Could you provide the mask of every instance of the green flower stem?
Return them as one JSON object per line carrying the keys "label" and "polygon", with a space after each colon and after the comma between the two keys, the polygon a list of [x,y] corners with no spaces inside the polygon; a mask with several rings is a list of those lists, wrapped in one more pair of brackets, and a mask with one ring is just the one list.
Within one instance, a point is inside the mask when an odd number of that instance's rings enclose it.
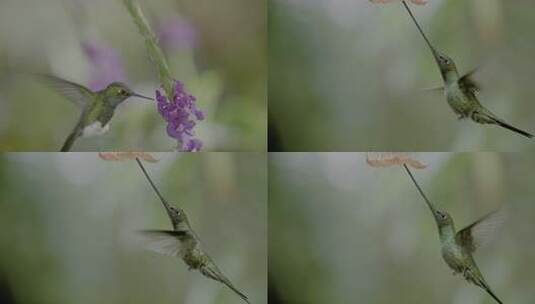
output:
{"label": "green flower stem", "polygon": [[138,2],[135,0],[123,0],[123,1],[140,33],[144,38],[149,56],[153,62],[157,65],[159,74],[160,80],[166,93],[171,101],[174,96],[174,80],[171,74],[165,57],[158,43],[158,40],[152,30],[143,14]]}

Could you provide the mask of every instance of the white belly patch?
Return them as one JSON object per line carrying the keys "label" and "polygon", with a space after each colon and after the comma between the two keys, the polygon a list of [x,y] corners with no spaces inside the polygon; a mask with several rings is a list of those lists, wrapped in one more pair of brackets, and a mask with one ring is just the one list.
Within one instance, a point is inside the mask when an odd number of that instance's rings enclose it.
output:
{"label": "white belly patch", "polygon": [[104,126],[103,127],[100,121],[97,121],[92,124],[88,126],[83,129],[82,136],[85,137],[96,136],[105,134],[109,129],[109,123]]}

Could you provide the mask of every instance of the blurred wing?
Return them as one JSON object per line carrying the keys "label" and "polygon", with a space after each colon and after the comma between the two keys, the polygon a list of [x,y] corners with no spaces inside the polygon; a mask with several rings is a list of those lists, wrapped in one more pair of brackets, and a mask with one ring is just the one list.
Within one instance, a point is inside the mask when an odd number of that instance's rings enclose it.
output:
{"label": "blurred wing", "polygon": [[504,213],[501,208],[500,210],[491,213],[467,227],[459,231],[456,236],[457,240],[466,248],[472,253],[477,249],[486,245],[493,237],[498,227],[503,223],[504,219]]}
{"label": "blurred wing", "polygon": [[195,246],[197,242],[192,234],[188,231],[184,230],[180,231],[150,230],[140,231],[140,235],[145,244],[145,247],[149,250],[163,255],[181,257],[181,253],[191,247],[189,246]]}
{"label": "blurred wing", "polygon": [[39,75],[40,78],[43,79],[46,84],[57,92],[61,95],[75,104],[80,107],[84,107],[90,103],[91,99],[95,93],[92,92],[88,89],[83,86],[70,81],[68,81],[58,77],[50,75]]}
{"label": "blurred wing", "polygon": [[473,79],[473,75],[477,72],[477,69],[475,69],[470,72],[466,74],[459,79],[459,84],[461,88],[464,91],[468,91],[474,94],[480,91],[481,89],[480,85]]}

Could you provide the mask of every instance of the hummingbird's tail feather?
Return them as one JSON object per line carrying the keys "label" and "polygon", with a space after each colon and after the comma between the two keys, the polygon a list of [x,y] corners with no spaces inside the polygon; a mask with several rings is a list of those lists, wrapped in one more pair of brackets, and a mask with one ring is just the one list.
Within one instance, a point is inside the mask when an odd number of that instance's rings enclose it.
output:
{"label": "hummingbird's tail feather", "polygon": [[533,135],[527,132],[517,128],[505,122],[498,119],[493,119],[496,124],[502,127],[517,133],[524,136],[528,138],[533,138]]}
{"label": "hummingbird's tail feather", "polygon": [[478,110],[474,111],[471,115],[472,120],[478,123],[485,124],[494,124],[502,127],[519,134],[528,138],[533,138],[533,135],[523,130],[517,128],[496,117],[496,116],[484,108],[483,110]]}
{"label": "hummingbird's tail feather", "polygon": [[485,289],[499,304],[503,304],[503,303],[490,289],[486,288]]}
{"label": "hummingbird's tail feather", "polygon": [[240,291],[231,284],[228,282],[224,281],[223,283],[232,290],[241,298],[247,303],[250,304],[250,302],[247,296]]}
{"label": "hummingbird's tail feather", "polygon": [[78,136],[77,132],[72,132],[67,138],[62,147],[60,151],[62,152],[66,152],[70,151],[71,148]]}
{"label": "hummingbird's tail feather", "polygon": [[203,275],[204,275],[212,279],[220,282],[224,284],[229,288],[232,290],[245,301],[245,302],[250,304],[248,297],[240,291],[235,287],[233,285],[218,269],[214,269],[208,266],[204,266],[199,269]]}
{"label": "hummingbird's tail feather", "polygon": [[495,300],[500,304],[504,304],[503,303],[492,291],[484,281],[482,284],[482,288],[486,290],[488,294],[489,293],[494,299]]}

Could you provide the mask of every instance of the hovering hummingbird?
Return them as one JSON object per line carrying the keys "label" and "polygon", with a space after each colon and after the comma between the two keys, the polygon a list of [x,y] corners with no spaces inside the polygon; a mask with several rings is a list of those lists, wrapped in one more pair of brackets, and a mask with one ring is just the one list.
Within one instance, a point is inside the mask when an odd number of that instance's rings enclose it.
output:
{"label": "hovering hummingbird", "polygon": [[123,83],[117,82],[110,83],[104,90],[93,92],[88,88],[79,84],[51,75],[40,75],[47,83],[59,93],[82,109],[80,117],[74,128],[67,138],[62,147],[60,152],[65,152],[69,151],[77,138],[81,137],[99,135],[106,133],[109,129],[109,123],[113,116],[117,106],[130,97],[137,97],[149,100],[154,99],[133,92],[128,86]]}
{"label": "hovering hummingbird", "polygon": [[405,169],[421,195],[430,209],[434,217],[437,224],[442,248],[441,249],[442,256],[446,263],[454,272],[454,274],[462,273],[466,280],[486,290],[499,304],[504,303],[495,295],[486,282],[473,257],[473,253],[487,242],[491,238],[492,232],[501,221],[502,212],[496,211],[489,214],[463,229],[456,232],[453,220],[448,213],[437,209],[429,200],[424,193],[415,179],[408,167],[404,164]]}
{"label": "hovering hummingbird", "polygon": [[238,290],[222,272],[208,255],[202,251],[198,237],[191,227],[186,214],[183,209],[171,206],[162,196],[138,158],[135,159],[162,203],[168,214],[173,226],[173,230],[149,230],[141,231],[142,235],[147,242],[148,249],[161,254],[181,258],[189,268],[189,270],[193,269],[198,270],[205,276],[216,281],[223,283],[241,297],[246,303],[250,303],[247,296]]}
{"label": "hovering hummingbird", "polygon": [[448,103],[459,119],[470,118],[475,122],[481,124],[491,124],[500,126],[529,138],[534,136],[527,132],[517,128],[511,125],[499,118],[489,110],[484,107],[478,100],[476,95],[480,90],[480,86],[471,78],[476,70],[474,70],[462,76],[460,76],[453,60],[449,57],[435,49],[426,36],[405,1],[402,2],[430,49],[440,70],[444,84],[444,86],[437,89],[443,90]]}

